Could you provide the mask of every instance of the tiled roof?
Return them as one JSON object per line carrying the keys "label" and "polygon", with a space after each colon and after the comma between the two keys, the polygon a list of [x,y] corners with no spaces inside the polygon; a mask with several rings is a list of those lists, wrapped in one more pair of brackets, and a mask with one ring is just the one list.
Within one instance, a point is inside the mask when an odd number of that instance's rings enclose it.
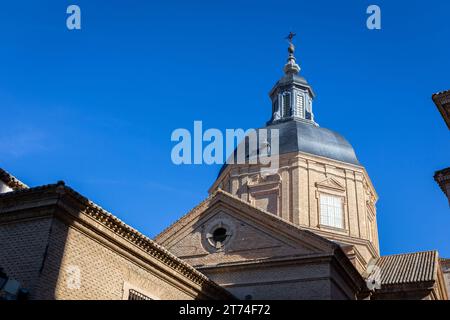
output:
{"label": "tiled roof", "polygon": [[14,190],[19,190],[28,188],[28,186],[23,183],[12,175],[3,169],[0,168],[0,181],[4,182],[9,187]]}
{"label": "tiled roof", "polygon": [[414,253],[383,256],[379,258],[376,262],[374,270],[372,272],[372,277],[374,272],[379,272],[380,279],[382,285],[388,285],[403,284],[433,281],[437,279],[437,268],[439,264],[437,251],[427,251],[425,252],[420,252]]}

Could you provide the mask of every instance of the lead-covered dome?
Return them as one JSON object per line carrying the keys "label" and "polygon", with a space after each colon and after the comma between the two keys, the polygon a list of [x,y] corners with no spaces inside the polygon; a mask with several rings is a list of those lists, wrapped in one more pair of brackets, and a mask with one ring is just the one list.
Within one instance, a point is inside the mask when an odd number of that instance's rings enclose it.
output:
{"label": "lead-covered dome", "polygon": [[[287,121],[271,124],[263,128],[267,130],[267,139],[270,144],[271,130],[278,130],[279,143],[278,154],[281,155],[290,153],[301,152],[350,164],[360,166],[358,159],[352,146],[342,135],[336,132],[307,122],[292,119]],[[245,156],[247,160],[260,152],[252,150],[248,143],[246,143]],[[219,177],[228,165],[226,164],[220,169]],[[237,160],[236,149],[232,156],[235,159],[234,164]],[[258,133],[261,129],[256,130]]]}
{"label": "lead-covered dome", "polygon": [[[272,103],[272,114],[271,118],[265,127],[257,130],[265,129],[269,130],[266,135],[268,145],[273,144],[270,140],[271,135],[270,130],[277,130],[279,139],[278,148],[279,155],[290,153],[301,152],[342,162],[354,165],[360,165],[353,148],[347,140],[337,132],[318,126],[315,120],[312,106],[315,95],[313,90],[304,77],[299,75],[300,67],[296,62],[294,54],[295,49],[290,36],[290,44],[288,50],[289,55],[287,62],[284,67],[284,75],[275,85],[269,93]],[[245,159],[249,160],[260,154],[260,150],[251,150],[252,146],[244,141],[246,145],[245,152]],[[230,156],[234,159],[233,163],[237,163],[237,150]],[[219,177],[227,166],[227,163],[220,169]],[[257,147],[262,147],[259,143]]]}
{"label": "lead-covered dome", "polygon": [[303,152],[314,155],[324,157],[343,162],[355,165],[360,165],[353,148],[345,138],[337,132],[301,121],[292,120],[266,126],[266,129],[271,130],[275,129],[279,130],[279,155],[294,152]]}

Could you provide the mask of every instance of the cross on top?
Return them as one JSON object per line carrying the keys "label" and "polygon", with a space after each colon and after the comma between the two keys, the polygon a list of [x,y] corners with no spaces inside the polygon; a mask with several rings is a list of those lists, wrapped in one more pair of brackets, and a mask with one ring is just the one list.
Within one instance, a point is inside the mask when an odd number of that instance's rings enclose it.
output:
{"label": "cross on top", "polygon": [[296,35],[295,33],[291,32],[290,32],[288,36],[285,38],[288,39],[289,42],[292,43],[293,39]]}

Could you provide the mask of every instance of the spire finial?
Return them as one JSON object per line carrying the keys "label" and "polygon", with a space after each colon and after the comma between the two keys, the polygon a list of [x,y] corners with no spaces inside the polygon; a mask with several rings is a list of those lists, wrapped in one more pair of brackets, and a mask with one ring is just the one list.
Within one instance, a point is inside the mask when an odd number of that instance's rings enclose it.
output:
{"label": "spire finial", "polygon": [[290,32],[288,36],[285,38],[288,39],[289,43],[292,44],[293,40],[293,39],[296,35],[296,33]]}
{"label": "spire finial", "polygon": [[290,32],[288,36],[286,38],[289,42],[288,52],[289,54],[288,58],[287,63],[284,67],[284,72],[287,74],[298,74],[300,70],[300,66],[296,63],[296,59],[294,55],[295,49],[295,47],[293,43],[293,39],[296,35],[295,33],[291,32]]}

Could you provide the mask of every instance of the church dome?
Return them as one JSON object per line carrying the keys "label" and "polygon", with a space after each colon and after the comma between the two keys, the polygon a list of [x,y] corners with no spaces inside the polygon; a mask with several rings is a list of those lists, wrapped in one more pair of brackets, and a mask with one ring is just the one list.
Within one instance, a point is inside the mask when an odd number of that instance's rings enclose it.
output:
{"label": "church dome", "polygon": [[[272,102],[272,116],[265,127],[257,130],[257,140],[264,139],[267,141],[259,141],[257,146],[252,144],[245,140],[241,143],[245,144],[244,154],[246,163],[265,152],[257,148],[271,148],[271,156],[277,151],[271,145],[272,130],[276,130],[278,134],[278,155],[300,152],[359,166],[360,164],[350,143],[341,135],[334,131],[320,127],[315,120],[313,109],[313,100],[315,96],[313,89],[304,77],[299,74],[301,69],[294,56],[295,48],[291,41],[295,34],[291,33],[288,37],[290,44],[288,50],[289,56],[283,69],[284,75],[276,83],[269,94]],[[227,163],[238,163],[237,150],[229,157],[235,160]],[[219,173],[219,177],[228,165],[224,164]],[[265,134],[260,134],[262,129],[266,129]]]}
{"label": "church dome", "polygon": [[[259,134],[259,130],[263,129],[267,130],[268,141],[270,142],[271,130],[278,130],[279,138],[279,147],[278,154],[281,155],[291,153],[300,152],[322,157],[354,165],[360,165],[353,148],[349,142],[340,134],[334,131],[314,125],[308,122],[290,119],[286,121],[270,124],[263,128],[255,130]],[[251,148],[247,142],[241,142],[245,144],[245,155],[246,161],[250,158],[259,153]],[[220,170],[218,176],[219,177],[229,164],[224,164]],[[235,164],[237,160],[237,149],[232,154]]]}
{"label": "church dome", "polygon": [[314,125],[300,121],[292,120],[270,125],[265,128],[269,130],[279,129],[279,155],[294,152],[302,152],[335,160],[355,165],[360,165],[353,148],[347,140],[341,135],[334,131]]}

